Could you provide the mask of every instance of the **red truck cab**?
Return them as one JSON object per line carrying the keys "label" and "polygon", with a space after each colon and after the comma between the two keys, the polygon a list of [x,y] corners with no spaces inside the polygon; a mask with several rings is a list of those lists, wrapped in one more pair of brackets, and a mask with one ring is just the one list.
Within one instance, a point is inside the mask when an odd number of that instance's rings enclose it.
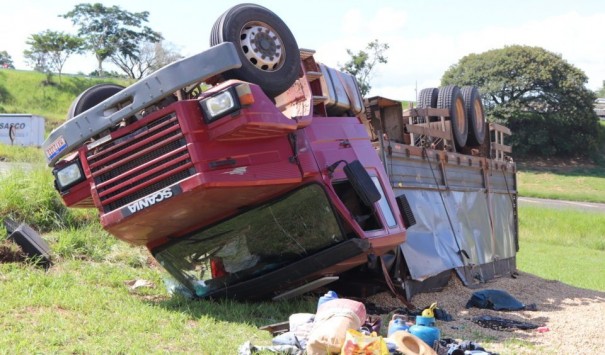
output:
{"label": "red truck cab", "polygon": [[[277,94],[271,90],[271,81],[255,82],[229,78],[233,70],[251,63],[241,48],[251,44],[225,42],[195,56],[173,64],[74,116],[50,135],[44,146],[49,163],[54,169],[57,187],[67,207],[97,207],[102,226],[115,237],[136,245],[145,245],[168,272],[198,297],[277,298],[296,295],[336,280],[339,273],[367,263],[368,254],[381,255],[392,250],[405,241],[405,229],[401,213],[382,164],[372,145],[360,116],[363,110],[360,95],[352,77],[316,63],[310,51],[280,54],[296,58],[293,82]],[[258,5],[243,4],[228,11],[218,20],[243,17],[251,6],[273,14]],[[192,82],[212,83],[209,90],[184,90]],[[268,32],[281,27],[272,22],[279,18],[264,21]],[[190,72],[201,63],[206,67],[192,78]],[[169,82],[151,91],[156,82]]]}

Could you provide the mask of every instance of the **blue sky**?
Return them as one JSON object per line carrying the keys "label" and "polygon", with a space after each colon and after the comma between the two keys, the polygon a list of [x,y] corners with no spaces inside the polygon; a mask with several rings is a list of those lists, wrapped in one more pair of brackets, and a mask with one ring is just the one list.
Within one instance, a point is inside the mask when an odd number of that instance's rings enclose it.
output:
{"label": "blue sky", "polygon": [[[598,0],[554,1],[531,0],[521,1],[447,1],[443,0],[407,1],[310,0],[293,2],[282,0],[259,0],[255,2],[268,8],[281,17],[292,30],[300,47],[317,50],[316,59],[334,68],[348,59],[345,49],[360,50],[375,38],[391,47],[387,52],[388,64],[377,67],[372,83],[372,95],[379,95],[394,99],[415,99],[417,88],[438,86],[443,73],[463,56],[515,44],[538,46],[561,55],[565,60],[584,71],[589,78],[588,89],[595,90],[601,87],[605,78],[605,39],[602,34],[605,21],[605,5]],[[116,5],[131,12],[150,11],[148,26],[162,33],[166,41],[184,55],[191,55],[208,48],[210,30],[214,22],[226,9],[242,1],[175,0],[169,1],[116,0],[112,1],[98,0],[106,6]],[[6,50],[12,57],[18,69],[29,69],[21,57],[29,35],[48,29],[76,33],[69,20],[58,17],[84,1],[60,0],[17,0],[3,3],[0,7],[0,50]],[[96,67],[95,59],[90,55],[69,58],[63,72],[72,73],[93,71]]]}

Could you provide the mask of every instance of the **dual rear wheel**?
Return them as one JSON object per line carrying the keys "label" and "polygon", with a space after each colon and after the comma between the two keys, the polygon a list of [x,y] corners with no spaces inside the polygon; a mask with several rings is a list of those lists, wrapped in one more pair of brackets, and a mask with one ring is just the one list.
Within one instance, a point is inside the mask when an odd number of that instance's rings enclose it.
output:
{"label": "dual rear wheel", "polygon": [[418,101],[419,108],[441,108],[449,110],[449,114],[454,142],[457,152],[466,147],[475,147],[480,146],[484,143],[486,127],[484,109],[479,92],[476,87],[470,86],[465,86],[461,88],[455,85],[450,85],[440,88],[429,88],[421,90]]}

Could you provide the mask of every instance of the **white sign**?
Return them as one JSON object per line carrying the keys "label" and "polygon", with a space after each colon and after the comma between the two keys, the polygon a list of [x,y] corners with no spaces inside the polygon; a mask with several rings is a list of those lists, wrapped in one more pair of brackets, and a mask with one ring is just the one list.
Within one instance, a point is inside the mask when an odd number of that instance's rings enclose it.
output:
{"label": "white sign", "polygon": [[40,147],[44,140],[45,130],[44,126],[45,122],[43,117],[27,114],[0,114],[0,143],[8,145],[31,146]]}

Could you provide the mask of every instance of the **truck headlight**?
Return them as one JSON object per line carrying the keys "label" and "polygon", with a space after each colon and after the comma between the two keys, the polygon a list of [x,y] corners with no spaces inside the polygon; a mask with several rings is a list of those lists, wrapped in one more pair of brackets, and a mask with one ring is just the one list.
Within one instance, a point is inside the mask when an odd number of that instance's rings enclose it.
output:
{"label": "truck headlight", "polygon": [[59,191],[63,191],[72,186],[84,180],[84,175],[80,163],[77,161],[58,169],[53,170],[54,175],[56,184]]}
{"label": "truck headlight", "polygon": [[220,118],[237,111],[241,108],[237,93],[234,87],[229,88],[199,102],[204,114],[205,121],[208,123],[212,122]]}

